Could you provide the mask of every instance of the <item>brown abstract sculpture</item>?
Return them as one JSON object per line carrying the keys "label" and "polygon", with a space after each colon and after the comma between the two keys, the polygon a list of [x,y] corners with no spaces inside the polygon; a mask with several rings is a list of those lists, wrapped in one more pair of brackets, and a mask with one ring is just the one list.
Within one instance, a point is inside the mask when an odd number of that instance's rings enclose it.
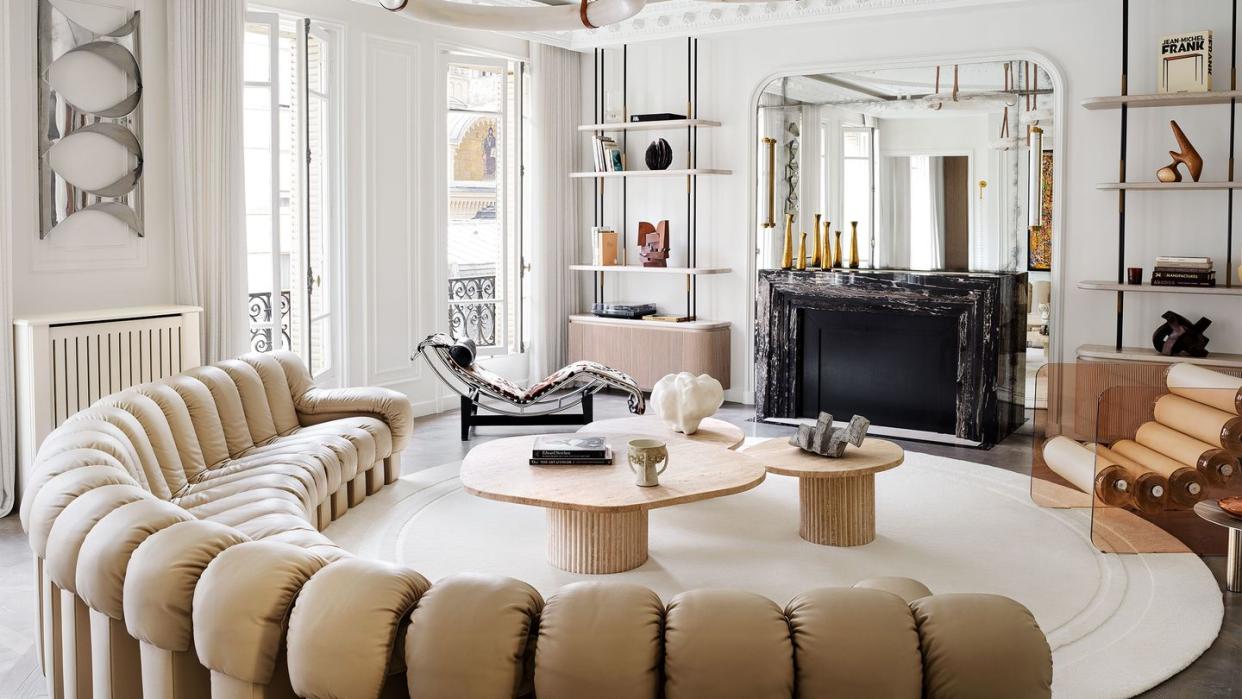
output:
{"label": "brown abstract sculpture", "polygon": [[1157,328],[1153,335],[1153,347],[1165,356],[1187,356],[1201,358],[1209,355],[1206,349],[1209,339],[1202,334],[1213,321],[1202,316],[1199,321],[1193,324],[1186,318],[1172,311],[1168,311],[1161,316],[1166,322]]}
{"label": "brown abstract sculpture", "polygon": [[862,416],[854,415],[845,429],[833,427],[833,415],[821,411],[815,425],[800,425],[797,433],[790,437],[789,443],[805,451],[831,458],[840,458],[844,454],[847,443],[860,447],[870,426],[870,421]]}
{"label": "brown abstract sculpture", "polygon": [[669,255],[669,237],[668,230],[669,224],[666,219],[654,225],[648,222],[639,222],[640,259],[643,267],[653,267],[660,268],[667,267],[667,262]]}
{"label": "brown abstract sculpture", "polygon": [[1168,151],[1174,161],[1169,165],[1159,169],[1156,174],[1159,182],[1172,183],[1181,181],[1181,174],[1178,168],[1178,164],[1185,164],[1193,181],[1198,182],[1202,173],[1203,165],[1203,159],[1182,131],[1176,121],[1170,121],[1170,125],[1181,151]]}

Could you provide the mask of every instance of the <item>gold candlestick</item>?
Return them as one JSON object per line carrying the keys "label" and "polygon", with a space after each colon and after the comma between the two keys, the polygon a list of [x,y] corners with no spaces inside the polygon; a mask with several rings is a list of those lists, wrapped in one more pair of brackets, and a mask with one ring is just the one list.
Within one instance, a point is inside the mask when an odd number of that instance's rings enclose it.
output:
{"label": "gold candlestick", "polygon": [[793,243],[792,232],[793,214],[786,214],[783,252],[781,266],[782,270],[790,270],[793,266]]}
{"label": "gold candlestick", "polygon": [[839,268],[843,267],[844,263],[842,244],[842,232],[838,230],[834,231],[835,237],[833,260],[832,267],[835,268]]}
{"label": "gold candlestick", "polygon": [[832,256],[830,240],[830,235],[831,221],[825,221],[823,225],[822,232],[816,236],[818,237],[822,236],[821,268],[826,269],[832,267]]}
{"label": "gold candlestick", "polygon": [[811,262],[811,266],[816,267],[822,267],[821,256],[821,249],[820,226],[821,214],[817,213],[814,217],[814,226],[812,230],[813,242],[813,248]]}
{"label": "gold candlestick", "polygon": [[851,235],[851,248],[849,266],[852,270],[859,268],[860,264],[858,245],[858,221],[851,221],[852,230]]}
{"label": "gold candlestick", "polygon": [[807,234],[803,231],[800,235],[800,240],[795,268],[799,270],[804,270],[807,268],[806,245]]}

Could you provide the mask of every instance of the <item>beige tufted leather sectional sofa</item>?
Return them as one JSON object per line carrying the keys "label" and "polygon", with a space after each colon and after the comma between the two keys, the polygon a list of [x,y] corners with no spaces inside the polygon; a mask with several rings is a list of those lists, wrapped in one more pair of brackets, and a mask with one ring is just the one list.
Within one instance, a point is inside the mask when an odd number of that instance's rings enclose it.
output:
{"label": "beige tufted leather sectional sofa", "polygon": [[410,437],[410,405],[403,395],[381,389],[316,389],[300,360],[289,353],[248,355],[107,397],[60,426],[42,445],[20,514],[35,555],[40,605],[40,657],[52,697],[504,697],[537,695],[541,699],[616,697],[1040,697],[1050,695],[1051,657],[1046,640],[1027,609],[1003,596],[962,594],[933,596],[917,581],[894,578],[873,579],[848,589],[813,589],[783,607],[755,594],[719,589],[690,591],[664,602],[647,588],[605,581],[570,585],[546,599],[518,580],[464,574],[431,584],[414,570],[348,555],[319,531],[399,475],[398,456]]}

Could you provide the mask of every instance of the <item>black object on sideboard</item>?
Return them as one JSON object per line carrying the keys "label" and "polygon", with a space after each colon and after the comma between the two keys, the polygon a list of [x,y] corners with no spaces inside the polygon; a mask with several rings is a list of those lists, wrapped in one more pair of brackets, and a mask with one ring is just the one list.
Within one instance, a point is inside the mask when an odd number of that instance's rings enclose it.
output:
{"label": "black object on sideboard", "polygon": [[991,446],[1011,433],[1024,422],[1026,273],[976,273],[889,271],[761,270],[758,281],[756,328],[756,411],[759,419],[814,417],[820,412],[867,415],[875,426],[921,433],[910,436]]}

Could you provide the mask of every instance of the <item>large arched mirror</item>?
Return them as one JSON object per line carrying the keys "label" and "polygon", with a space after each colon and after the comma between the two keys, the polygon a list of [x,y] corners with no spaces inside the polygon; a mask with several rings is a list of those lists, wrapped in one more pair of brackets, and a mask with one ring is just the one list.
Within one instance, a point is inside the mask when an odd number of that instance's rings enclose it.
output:
{"label": "large arched mirror", "polygon": [[[1030,409],[1042,398],[1033,385],[1035,373],[1047,360],[1053,323],[1051,298],[1054,228],[1055,97],[1052,76],[1036,62],[1015,59],[920,65],[791,75],[774,79],[762,88],[756,107],[757,172],[754,210],[760,287],[806,285],[800,295],[845,285],[878,287],[889,281],[913,286],[958,283],[944,280],[993,277],[1026,321],[1004,330],[1005,337],[1018,336],[1009,355],[1025,353],[1025,361],[1011,360],[1012,394]],[[819,404],[805,397],[815,392],[806,387],[794,407],[760,408],[762,414],[807,413],[838,400],[828,395]],[[813,273],[836,266],[872,281],[833,280]],[[881,346],[882,340],[869,335],[855,342],[865,346]],[[803,347],[801,368],[818,350]],[[761,392],[765,399],[777,390],[774,385]],[[808,324],[812,315],[795,316]]]}

